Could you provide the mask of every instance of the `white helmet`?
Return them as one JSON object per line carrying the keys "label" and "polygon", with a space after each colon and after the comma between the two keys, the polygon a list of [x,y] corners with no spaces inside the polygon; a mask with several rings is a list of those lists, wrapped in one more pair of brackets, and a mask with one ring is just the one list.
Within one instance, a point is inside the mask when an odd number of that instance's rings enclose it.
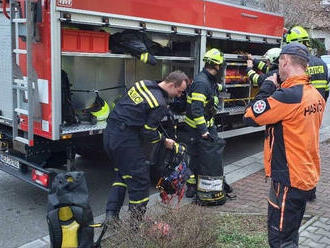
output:
{"label": "white helmet", "polygon": [[268,60],[269,60],[271,64],[275,64],[274,63],[278,64],[277,60],[279,57],[281,52],[281,48],[272,48],[270,49],[265,53],[263,57]]}

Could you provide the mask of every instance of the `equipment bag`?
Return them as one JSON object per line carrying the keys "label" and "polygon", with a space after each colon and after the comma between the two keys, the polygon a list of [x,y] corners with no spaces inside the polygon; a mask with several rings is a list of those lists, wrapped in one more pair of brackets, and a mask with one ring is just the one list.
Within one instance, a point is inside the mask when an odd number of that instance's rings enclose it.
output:
{"label": "equipment bag", "polygon": [[51,188],[51,190],[48,196],[48,207],[47,220],[49,229],[51,248],[58,248],[67,247],[74,248],[78,247],[85,248],[89,248],[93,247],[93,239],[94,235],[93,222],[93,215],[88,200],[88,191],[86,181],[83,172],[67,172],[65,173],[61,173],[56,176]]}
{"label": "equipment bag", "polygon": [[226,201],[226,194],[224,191],[224,185],[223,156],[223,152],[225,145],[225,141],[217,137],[207,139],[199,139],[199,159],[197,189],[197,201],[202,204],[219,205],[223,205]]}
{"label": "equipment bag", "polygon": [[71,97],[72,93],[71,92],[71,86],[67,73],[63,70],[61,70],[61,83],[62,103],[62,116],[63,124],[66,125],[70,125],[78,123],[78,119],[77,118],[76,113],[72,105],[72,101]]}
{"label": "equipment bag", "polygon": [[152,54],[153,49],[152,49],[154,42],[148,38],[145,32],[136,31],[132,30],[125,30],[125,31],[118,33],[113,34],[110,38],[110,50],[114,53],[128,53],[136,57],[141,60],[141,62],[153,65],[157,65],[157,60]]}

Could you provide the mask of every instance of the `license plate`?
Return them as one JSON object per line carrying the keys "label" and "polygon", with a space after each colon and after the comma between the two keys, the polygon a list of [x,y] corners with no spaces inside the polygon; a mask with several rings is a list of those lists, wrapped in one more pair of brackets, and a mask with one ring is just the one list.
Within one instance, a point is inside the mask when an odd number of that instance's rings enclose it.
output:
{"label": "license plate", "polygon": [[12,167],[16,169],[20,169],[20,165],[19,161],[13,159],[5,155],[1,154],[0,155],[0,161],[4,163],[7,167],[8,166]]}

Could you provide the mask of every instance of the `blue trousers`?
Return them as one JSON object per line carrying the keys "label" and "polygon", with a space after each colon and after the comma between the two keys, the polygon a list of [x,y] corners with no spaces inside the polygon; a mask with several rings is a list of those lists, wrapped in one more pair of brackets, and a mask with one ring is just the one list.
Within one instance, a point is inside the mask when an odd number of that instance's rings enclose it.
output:
{"label": "blue trousers", "polygon": [[139,135],[139,130],[137,129],[128,127],[120,123],[109,121],[104,134],[104,147],[112,162],[114,163],[115,177],[110,190],[106,208],[107,214],[111,214],[118,215],[124,201],[126,190],[128,191],[129,197],[129,209],[143,213],[149,200],[150,176],[150,167],[145,163],[146,159],[143,147],[143,143]]}

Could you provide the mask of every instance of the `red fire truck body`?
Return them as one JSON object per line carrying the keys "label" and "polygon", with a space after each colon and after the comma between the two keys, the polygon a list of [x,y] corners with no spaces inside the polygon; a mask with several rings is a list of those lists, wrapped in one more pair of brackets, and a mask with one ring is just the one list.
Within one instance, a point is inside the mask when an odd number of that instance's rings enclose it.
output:
{"label": "red fire truck body", "polygon": [[[254,92],[245,74],[246,61],[240,55],[250,53],[260,58],[269,48],[280,46],[284,21],[281,16],[247,7],[214,0],[170,0],[166,1],[132,0],[118,1],[101,0],[95,1],[79,0],[20,0],[12,1],[5,6],[3,1],[0,16],[0,30],[2,42],[0,46],[1,64],[0,78],[4,96],[0,101],[0,121],[1,143],[0,169],[47,190],[51,182],[51,167],[58,166],[53,160],[54,156],[63,158],[58,163],[68,160],[72,162],[75,152],[72,147],[83,150],[78,144],[93,142],[96,136],[100,136],[106,125],[105,121],[64,126],[62,109],[63,99],[61,70],[66,70],[72,86],[75,98],[89,97],[88,91],[96,91],[106,88],[113,88],[113,90],[98,91],[100,95],[109,103],[133,82],[143,79],[152,79],[159,80],[171,70],[180,69],[184,71],[192,78],[203,68],[202,55],[211,47],[216,47],[223,51],[228,65],[227,70],[226,83],[229,93],[221,102],[218,125],[223,136],[228,137],[252,131],[234,123],[242,116],[245,107]],[[139,30],[147,34],[150,39],[170,48],[173,53],[169,56],[155,56],[158,62],[156,66],[146,65],[129,54],[114,54],[108,37],[125,30]],[[12,16],[10,20],[4,16],[8,13]],[[234,129],[236,126],[245,131],[241,132]],[[87,92],[80,95],[79,90]]]}

